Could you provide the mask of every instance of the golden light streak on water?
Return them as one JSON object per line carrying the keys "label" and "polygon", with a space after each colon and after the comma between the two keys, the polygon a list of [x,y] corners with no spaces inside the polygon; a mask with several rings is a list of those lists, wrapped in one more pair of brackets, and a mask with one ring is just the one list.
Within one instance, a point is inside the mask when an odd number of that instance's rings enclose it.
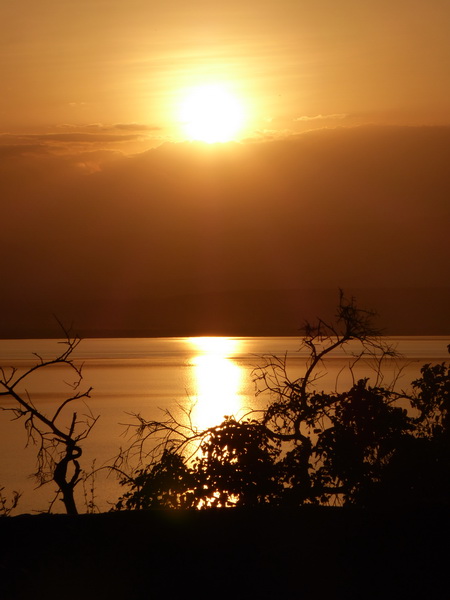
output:
{"label": "golden light streak on water", "polygon": [[190,342],[195,352],[192,362],[193,368],[193,386],[195,390],[194,404],[192,412],[192,424],[199,429],[204,429],[221,423],[226,415],[239,417],[245,409],[244,386],[244,380],[245,372],[232,357],[241,350],[239,340],[234,338],[212,337],[204,337],[202,338],[190,338]]}

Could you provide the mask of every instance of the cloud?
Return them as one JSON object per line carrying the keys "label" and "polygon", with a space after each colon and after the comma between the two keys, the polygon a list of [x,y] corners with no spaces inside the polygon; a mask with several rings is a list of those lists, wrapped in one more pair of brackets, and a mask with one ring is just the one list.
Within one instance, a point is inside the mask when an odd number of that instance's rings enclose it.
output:
{"label": "cloud", "polygon": [[160,131],[161,127],[133,122],[131,123],[117,123],[113,124],[93,123],[81,125],[69,124],[61,124],[56,127],[59,129],[71,130],[78,132],[97,132],[108,133],[116,131],[144,132],[153,131]]}
{"label": "cloud", "polygon": [[285,128],[283,129],[275,129],[266,128],[262,129],[256,130],[253,136],[245,138],[243,141],[244,143],[255,142],[268,141],[278,139],[285,139],[297,135],[295,132],[290,129]]}
{"label": "cloud", "polygon": [[16,156],[28,154],[65,153],[76,153],[88,148],[96,149],[96,146],[108,148],[112,145],[137,142],[143,139],[141,133],[117,129],[108,133],[95,125],[85,126],[84,131],[74,131],[71,127],[67,127],[70,131],[59,132],[39,133],[10,134],[6,133],[0,134],[0,151],[3,156]]}
{"label": "cloud", "polygon": [[112,126],[114,129],[130,131],[160,131],[161,129],[160,127],[147,125],[136,123],[117,123]]}
{"label": "cloud", "polygon": [[54,133],[40,134],[28,136],[31,139],[38,139],[44,142],[48,141],[57,142],[95,143],[98,142],[116,142],[129,141],[139,139],[138,135],[131,134],[127,135],[100,133],[84,133],[74,132],[72,133]]}
{"label": "cloud", "polygon": [[349,115],[345,113],[338,113],[334,114],[324,115],[321,114],[313,116],[301,116],[293,120],[299,122],[305,122],[325,120],[342,120],[348,118]]}
{"label": "cloud", "polygon": [[56,128],[62,130],[68,130],[72,131],[83,132],[87,131],[89,132],[96,131],[94,132],[105,131],[110,131],[111,129],[110,127],[106,128],[102,123],[91,123],[79,125],[68,123],[61,124],[57,124]]}
{"label": "cloud", "polygon": [[[130,145],[135,153],[136,144],[155,143],[155,136],[148,134],[159,130],[159,127],[138,123],[117,123],[113,124],[93,123],[78,125],[67,123],[56,125],[56,130],[36,133],[22,133],[18,134],[6,133],[0,133],[0,147],[10,146],[10,153],[22,154],[27,151],[38,152],[45,147],[49,152],[60,153],[76,153],[88,148],[97,149],[110,149],[119,146],[124,147],[123,150],[129,152]],[[3,154],[7,151],[3,150]]]}

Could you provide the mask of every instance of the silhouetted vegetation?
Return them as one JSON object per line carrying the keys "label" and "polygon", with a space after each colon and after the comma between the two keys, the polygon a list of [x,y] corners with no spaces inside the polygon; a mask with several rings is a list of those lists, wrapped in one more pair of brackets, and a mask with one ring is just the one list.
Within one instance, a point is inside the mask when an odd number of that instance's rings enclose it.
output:
{"label": "silhouetted vegetation", "polygon": [[18,505],[21,495],[19,491],[13,491],[11,497],[7,497],[4,487],[0,487],[0,516],[9,516],[15,510]]}
{"label": "silhouetted vegetation", "polygon": [[[135,440],[121,459],[139,456],[140,467],[121,482],[128,488],[117,504],[116,509],[195,508],[265,505],[291,507],[332,504],[365,507],[380,507],[448,504],[450,499],[450,369],[446,363],[422,366],[421,375],[407,392],[396,390],[395,380],[387,384],[382,374],[383,360],[396,357],[395,350],[387,345],[373,324],[374,313],[357,308],[354,299],[348,300],[341,294],[335,321],[331,324],[319,319],[314,324],[306,323],[303,329],[302,348],[309,351],[302,378],[290,379],[285,358],[267,356],[253,374],[261,390],[270,393],[270,400],[265,410],[251,414],[239,421],[230,415],[219,425],[200,431],[195,428],[187,412],[185,423],[178,420],[168,411],[163,421],[148,421],[139,414]],[[325,359],[336,349],[349,351],[351,374],[360,361],[371,360],[373,367],[373,377],[355,378],[349,390],[321,391],[318,386]]]}
{"label": "silhouetted vegetation", "polygon": [[[39,487],[53,481],[57,487],[56,495],[50,506],[49,511],[56,499],[60,496],[68,514],[74,515],[78,512],[74,495],[75,488],[82,478],[83,473],[79,460],[82,454],[81,442],[88,436],[97,419],[92,414],[84,401],[90,394],[91,389],[80,390],[82,375],[81,367],[74,362],[72,355],[81,340],[77,337],[72,337],[68,331],[64,330],[67,339],[62,343],[66,348],[55,358],[45,359],[36,354],[37,364],[23,371],[19,371],[15,368],[0,368],[0,409],[12,413],[14,419],[23,419],[28,442],[37,447],[37,469],[35,475]],[[33,395],[27,387],[33,375],[54,366],[60,366],[76,380],[68,384],[73,392],[58,403],[53,414],[46,415],[33,400]],[[8,506],[6,499],[0,499],[0,507],[9,512],[16,506],[20,495],[14,492],[12,502],[14,507]],[[82,401],[84,413],[80,419],[76,412],[67,411],[78,401]]]}

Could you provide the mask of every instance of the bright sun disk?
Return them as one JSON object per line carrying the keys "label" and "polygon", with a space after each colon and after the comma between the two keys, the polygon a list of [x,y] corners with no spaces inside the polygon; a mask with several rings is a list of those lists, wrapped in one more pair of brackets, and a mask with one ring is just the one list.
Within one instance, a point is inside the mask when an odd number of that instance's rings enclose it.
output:
{"label": "bright sun disk", "polygon": [[191,90],[181,103],[180,115],[185,133],[189,139],[202,141],[210,143],[219,142],[225,142],[233,140],[243,125],[243,107],[236,97],[223,86],[219,85],[202,85]]}

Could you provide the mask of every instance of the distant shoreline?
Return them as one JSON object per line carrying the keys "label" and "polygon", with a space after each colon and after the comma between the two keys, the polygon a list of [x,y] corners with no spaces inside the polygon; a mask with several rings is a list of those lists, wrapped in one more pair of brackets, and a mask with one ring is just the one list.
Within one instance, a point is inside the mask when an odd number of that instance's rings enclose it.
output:
{"label": "distant shoreline", "polygon": [[[299,331],[297,334],[287,333],[254,333],[206,332],[176,333],[158,334],[150,332],[141,332],[139,333],[126,331],[120,332],[86,332],[74,330],[72,333],[82,339],[160,339],[183,338],[208,337],[247,338],[276,338],[280,337],[295,338],[301,338],[303,334]],[[450,331],[447,333],[388,333],[384,334],[380,337],[391,338],[425,338],[423,339],[437,338],[450,339]],[[25,334],[12,337],[0,337],[0,341],[50,340],[59,340],[64,339],[64,335],[52,335],[48,333],[40,335],[29,335]]]}

